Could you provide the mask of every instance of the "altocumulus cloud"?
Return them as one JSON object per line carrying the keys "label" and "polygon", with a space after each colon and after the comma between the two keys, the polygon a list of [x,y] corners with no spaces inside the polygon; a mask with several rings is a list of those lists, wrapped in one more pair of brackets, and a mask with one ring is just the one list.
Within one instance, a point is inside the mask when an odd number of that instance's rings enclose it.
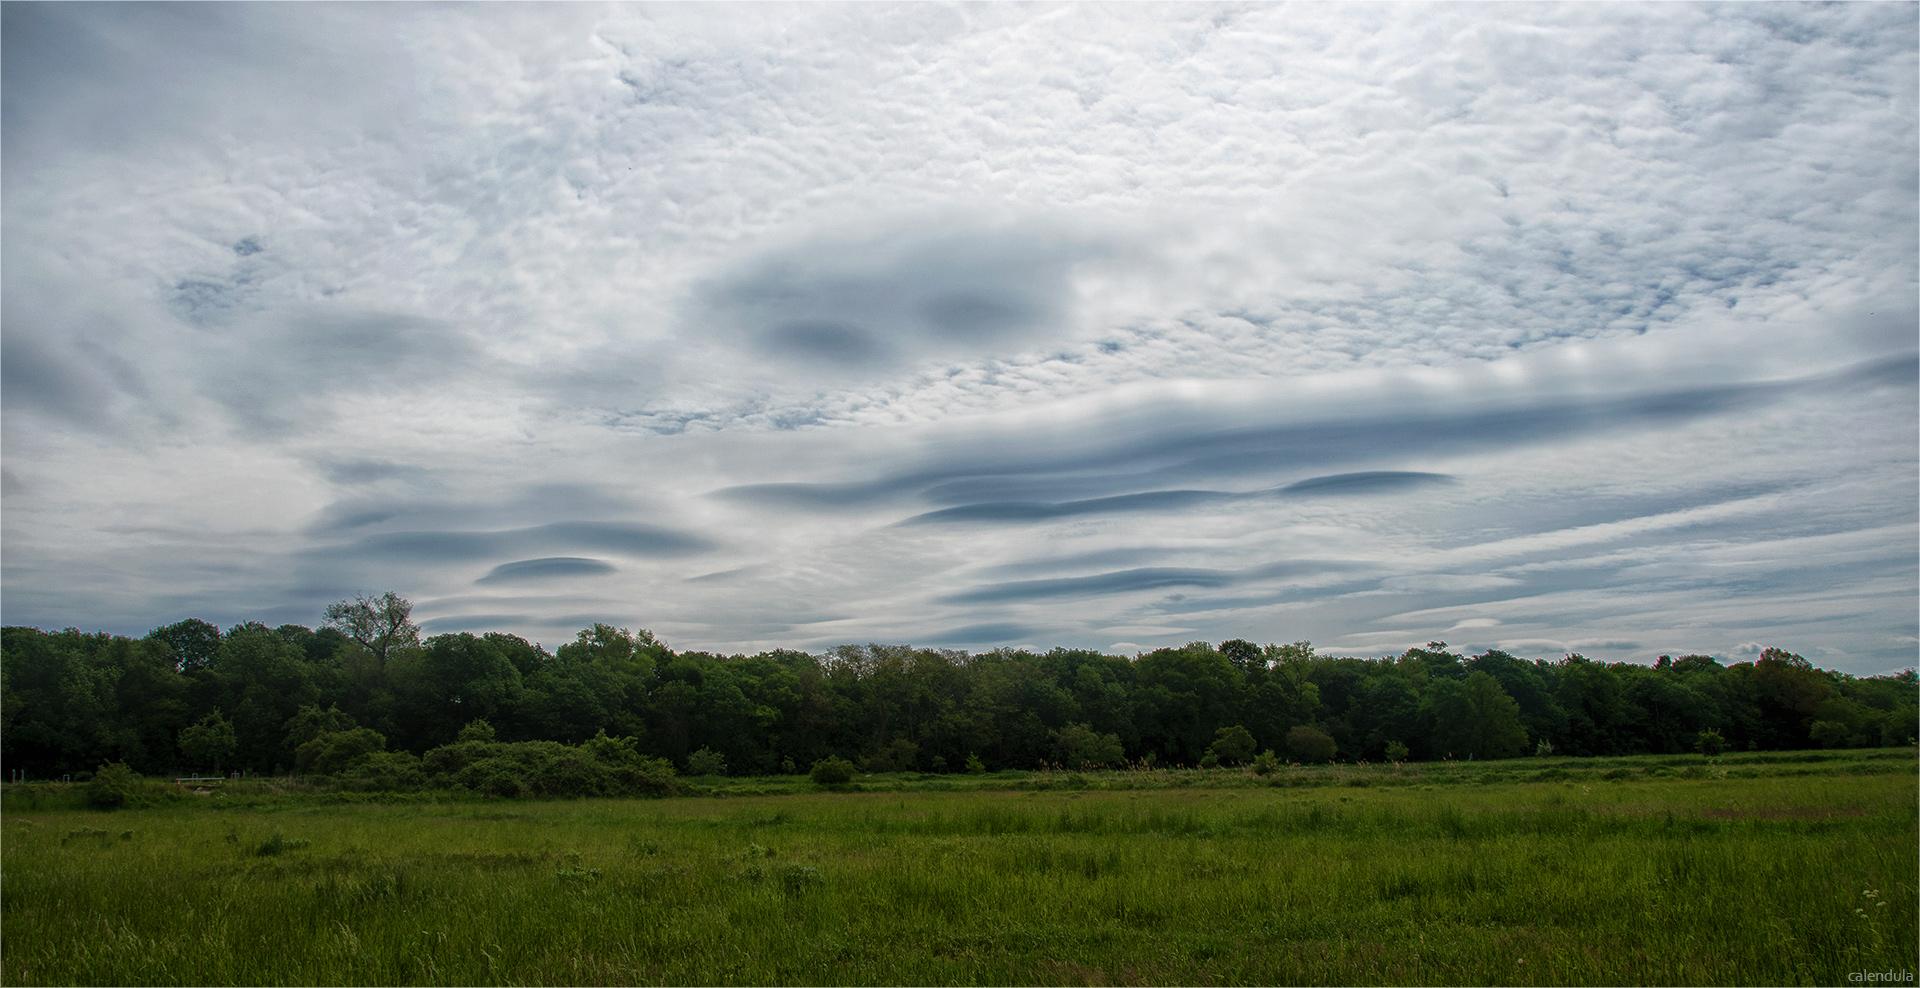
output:
{"label": "altocumulus cloud", "polygon": [[315,622],[324,604],[357,591],[399,589],[431,630],[505,630],[552,642],[595,620],[652,628],[676,644],[729,651],[861,641],[1150,647],[1239,636],[1375,655],[1432,639],[1539,655],[1583,647],[1619,659],[1780,643],[1850,672],[1913,662],[1917,504],[1916,10],[1912,5],[807,7],[417,6],[12,4],[4,8],[0,300],[5,620],[136,633],[181,618]]}

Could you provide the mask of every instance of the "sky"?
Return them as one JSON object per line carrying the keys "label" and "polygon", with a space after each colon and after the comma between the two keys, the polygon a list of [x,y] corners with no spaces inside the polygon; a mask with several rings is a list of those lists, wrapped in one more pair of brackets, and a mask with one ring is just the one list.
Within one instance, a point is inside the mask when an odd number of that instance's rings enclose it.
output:
{"label": "sky", "polygon": [[1920,5],[1892,4],[437,5],[5,3],[0,38],[1,609],[6,624],[137,634],[185,618],[318,625],[330,601],[397,590],[427,633],[506,631],[555,647],[594,622],[650,629],[674,647],[731,653],[874,642],[963,649],[1085,647],[1125,654],[1197,640],[1310,641],[1324,654],[1386,656],[1423,643],[1635,663],[1695,652],[1738,662],[1774,645],[1859,676],[1913,667],[1920,642]]}

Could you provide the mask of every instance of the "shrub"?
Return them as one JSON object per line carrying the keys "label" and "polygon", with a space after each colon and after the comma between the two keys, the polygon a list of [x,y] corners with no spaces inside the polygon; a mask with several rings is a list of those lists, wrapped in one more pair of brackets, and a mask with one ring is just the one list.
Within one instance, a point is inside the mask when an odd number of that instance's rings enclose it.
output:
{"label": "shrub", "polygon": [[788,864],[779,868],[776,873],[783,891],[789,894],[798,894],[812,887],[822,884],[823,880],[814,867],[800,864]]}
{"label": "shrub", "polygon": [[845,784],[851,781],[855,773],[855,766],[847,760],[834,756],[814,762],[810,772],[810,777],[813,782],[825,785]]}
{"label": "shrub", "polygon": [[1309,725],[1297,725],[1288,732],[1286,743],[1289,753],[1297,761],[1307,764],[1330,761],[1337,752],[1337,744],[1331,736],[1320,728]]}
{"label": "shrub", "polygon": [[1054,759],[1069,769],[1080,770],[1118,764],[1124,761],[1124,751],[1117,735],[1111,733],[1103,735],[1096,733],[1087,724],[1070,724],[1066,727],[1051,732]]}
{"label": "shrub", "polygon": [[1230,765],[1237,765],[1247,763],[1253,759],[1257,750],[1257,743],[1252,734],[1243,726],[1235,725],[1218,729],[1212,747],[1221,762]]}
{"label": "shrub", "polygon": [[298,747],[296,754],[296,766],[300,771],[323,775],[343,774],[356,767],[374,753],[384,751],[387,738],[372,729],[361,727],[347,731],[324,733]]}
{"label": "shrub", "polygon": [[277,832],[273,836],[256,847],[254,853],[258,856],[273,856],[305,847],[310,844],[310,840],[303,838],[289,838]]}
{"label": "shrub", "polygon": [[984,762],[974,753],[969,753],[966,762],[966,770],[968,774],[983,774],[987,771]]}
{"label": "shrub", "polygon": [[457,742],[477,741],[483,743],[490,743],[496,741],[496,733],[493,727],[484,719],[476,719],[471,721],[460,730],[456,738]]}
{"label": "shrub", "polygon": [[727,768],[722,755],[705,746],[688,756],[687,774],[691,776],[705,776],[726,775]]}
{"label": "shrub", "polygon": [[418,789],[426,784],[427,779],[419,758],[408,752],[375,752],[364,759],[343,778],[349,788],[363,790],[396,792]]}
{"label": "shrub", "polygon": [[124,762],[103,764],[87,783],[85,791],[88,804],[95,808],[113,810],[135,801],[143,788],[140,780]]}
{"label": "shrub", "polygon": [[1846,725],[1838,722],[1816,720],[1810,725],[1809,736],[1813,742],[1825,748],[1838,748],[1847,746],[1852,733]]}
{"label": "shrub", "polygon": [[1716,729],[1706,729],[1699,732],[1695,740],[1694,747],[1702,754],[1710,757],[1719,755],[1727,749],[1727,742],[1723,735]]}
{"label": "shrub", "polygon": [[1263,776],[1269,775],[1278,767],[1279,759],[1272,750],[1262,751],[1252,765],[1256,774]]}
{"label": "shrub", "polygon": [[1210,769],[1215,767],[1219,764],[1220,759],[1214,748],[1210,746],[1205,751],[1200,761],[1200,767],[1204,769]]}
{"label": "shrub", "polygon": [[1389,761],[1398,762],[1404,761],[1409,757],[1410,751],[1407,745],[1400,741],[1396,740],[1388,743],[1385,748],[1385,755]]}

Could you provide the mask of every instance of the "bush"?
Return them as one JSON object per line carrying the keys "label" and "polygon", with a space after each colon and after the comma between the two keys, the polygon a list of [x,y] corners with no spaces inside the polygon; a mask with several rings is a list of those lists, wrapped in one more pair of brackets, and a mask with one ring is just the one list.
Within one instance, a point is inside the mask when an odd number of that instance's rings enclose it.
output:
{"label": "bush", "polygon": [[1051,732],[1054,760],[1070,769],[1080,770],[1105,767],[1122,763],[1124,759],[1124,750],[1117,736],[1111,733],[1103,735],[1096,733],[1087,724],[1069,724],[1067,727]]}
{"label": "bush", "polygon": [[476,719],[471,721],[460,730],[456,738],[456,742],[463,742],[474,741],[484,743],[493,743],[496,739],[496,733],[493,727],[484,719]]}
{"label": "bush", "polygon": [[1254,762],[1253,769],[1256,774],[1263,776],[1271,774],[1278,766],[1279,760],[1273,751],[1268,750],[1262,752]]}
{"label": "bush", "polygon": [[85,791],[88,804],[95,808],[111,810],[125,806],[137,799],[143,787],[139,778],[125,763],[104,763],[87,783]]}
{"label": "bush", "polygon": [[1716,729],[1706,729],[1699,732],[1696,738],[1694,746],[1702,754],[1710,757],[1719,755],[1727,749],[1727,742],[1723,735]]}
{"label": "bush", "polygon": [[396,792],[418,789],[426,784],[427,779],[419,758],[408,752],[376,752],[363,759],[344,779],[350,789]]}
{"label": "bush", "polygon": [[346,731],[324,733],[301,745],[296,751],[296,766],[299,771],[322,775],[342,774],[352,770],[374,753],[385,751],[386,737],[371,729],[362,727]]}
{"label": "bush", "polygon": [[987,771],[984,762],[974,753],[969,753],[966,762],[966,772],[969,774],[983,774]]}
{"label": "bush", "polygon": [[603,732],[575,747],[548,741],[491,744],[470,739],[431,750],[421,759],[423,769],[439,784],[460,786],[477,793],[504,798],[522,797],[665,796],[675,794],[679,789],[671,762],[639,755],[635,738],[611,738]]}
{"label": "bush", "polygon": [[824,785],[846,784],[851,781],[855,773],[855,767],[850,761],[834,756],[814,762],[810,772],[810,777],[813,782]]}
{"label": "bush", "polygon": [[691,776],[707,776],[726,775],[727,768],[722,755],[705,746],[688,756],[687,774]]}
{"label": "bush", "polygon": [[1235,725],[1228,727],[1220,728],[1217,732],[1212,748],[1217,755],[1220,762],[1230,765],[1237,765],[1246,763],[1254,759],[1258,744],[1252,734],[1243,726]]}
{"label": "bush", "polygon": [[1409,757],[1410,751],[1407,745],[1400,741],[1396,740],[1388,743],[1385,748],[1385,755],[1388,760],[1396,763],[1404,761]]}
{"label": "bush", "polygon": [[1286,744],[1290,755],[1299,762],[1310,764],[1329,761],[1337,754],[1337,745],[1334,739],[1322,729],[1309,725],[1298,725],[1291,729],[1287,735]]}

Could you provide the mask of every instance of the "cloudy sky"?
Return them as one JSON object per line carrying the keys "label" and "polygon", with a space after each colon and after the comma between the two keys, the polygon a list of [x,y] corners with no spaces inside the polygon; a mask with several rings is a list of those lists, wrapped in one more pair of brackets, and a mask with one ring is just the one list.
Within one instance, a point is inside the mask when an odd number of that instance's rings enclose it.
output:
{"label": "cloudy sky", "polygon": [[1131,652],[1198,639],[1311,640],[1324,652],[1380,656],[1423,642],[1636,662],[1691,651],[1738,659],[1775,644],[1860,675],[1914,664],[1920,542],[1916,5],[510,5],[8,5],[3,10],[4,621],[135,634],[182,618],[318,625],[324,605],[357,592],[400,591],[427,631],[508,630],[554,646],[594,620],[652,629],[676,647],[733,652],[876,641],[963,648],[1078,646]]}

